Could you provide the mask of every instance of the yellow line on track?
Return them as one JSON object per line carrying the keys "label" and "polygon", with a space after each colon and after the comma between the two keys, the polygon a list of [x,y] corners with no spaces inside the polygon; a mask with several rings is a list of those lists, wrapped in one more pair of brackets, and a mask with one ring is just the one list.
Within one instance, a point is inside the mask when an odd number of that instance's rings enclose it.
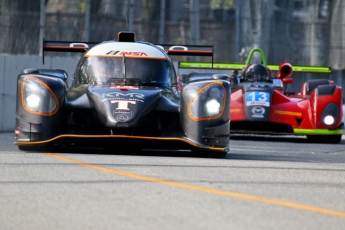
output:
{"label": "yellow line on track", "polygon": [[343,218],[345,218],[345,213],[332,210],[324,209],[316,207],[299,204],[270,199],[261,197],[244,194],[214,189],[197,186],[191,185],[170,181],[153,178],[131,173],[117,170],[91,164],[69,158],[53,153],[44,153],[45,155],[67,162],[98,170],[101,171],[118,175],[135,179],[145,181],[161,184],[182,188],[192,190],[209,193],[226,196],[232,197],[259,202],[280,206],[301,210],[312,212]]}

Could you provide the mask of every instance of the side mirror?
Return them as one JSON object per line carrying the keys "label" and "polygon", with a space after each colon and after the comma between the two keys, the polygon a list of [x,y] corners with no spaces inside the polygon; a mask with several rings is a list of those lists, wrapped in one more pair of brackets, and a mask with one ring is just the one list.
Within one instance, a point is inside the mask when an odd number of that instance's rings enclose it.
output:
{"label": "side mirror", "polygon": [[293,78],[285,78],[281,80],[284,82],[282,83],[287,84],[292,84],[293,82]]}

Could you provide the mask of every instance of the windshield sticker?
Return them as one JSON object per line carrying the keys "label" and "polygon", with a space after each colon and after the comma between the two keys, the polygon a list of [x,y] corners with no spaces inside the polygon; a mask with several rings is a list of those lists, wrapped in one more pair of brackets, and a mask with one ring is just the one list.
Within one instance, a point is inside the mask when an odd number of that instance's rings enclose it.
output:
{"label": "windshield sticker", "polygon": [[247,92],[246,95],[246,105],[248,106],[252,106],[256,105],[261,106],[265,106],[269,107],[270,105],[270,93],[268,92],[257,92],[253,91],[255,92]]}

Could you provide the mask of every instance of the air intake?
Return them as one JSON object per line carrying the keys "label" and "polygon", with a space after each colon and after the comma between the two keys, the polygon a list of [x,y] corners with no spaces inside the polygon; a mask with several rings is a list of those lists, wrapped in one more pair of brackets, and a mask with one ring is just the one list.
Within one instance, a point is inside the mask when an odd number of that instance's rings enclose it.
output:
{"label": "air intake", "polygon": [[135,42],[135,34],[134,32],[126,31],[122,31],[118,33],[118,39],[116,39],[120,42]]}

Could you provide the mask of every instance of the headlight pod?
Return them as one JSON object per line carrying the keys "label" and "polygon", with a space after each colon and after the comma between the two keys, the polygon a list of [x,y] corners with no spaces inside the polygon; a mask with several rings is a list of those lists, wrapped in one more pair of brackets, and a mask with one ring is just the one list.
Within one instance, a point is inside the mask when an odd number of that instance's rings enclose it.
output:
{"label": "headlight pod", "polygon": [[334,124],[338,119],[339,110],[337,104],[333,103],[329,103],[324,110],[321,116],[321,120],[324,124],[329,126]]}
{"label": "headlight pod", "polygon": [[33,76],[31,76],[24,79],[22,83],[21,89],[22,97],[22,105],[25,110],[30,113],[45,116],[49,116],[53,115],[57,112],[58,108],[58,101],[55,95],[52,91],[47,84],[38,78]]}
{"label": "headlight pod", "polygon": [[224,106],[226,97],[226,91],[224,87],[221,83],[217,82],[213,82],[201,88],[192,99],[188,104],[188,114],[192,120],[206,120],[215,119],[221,116],[224,110]]}

